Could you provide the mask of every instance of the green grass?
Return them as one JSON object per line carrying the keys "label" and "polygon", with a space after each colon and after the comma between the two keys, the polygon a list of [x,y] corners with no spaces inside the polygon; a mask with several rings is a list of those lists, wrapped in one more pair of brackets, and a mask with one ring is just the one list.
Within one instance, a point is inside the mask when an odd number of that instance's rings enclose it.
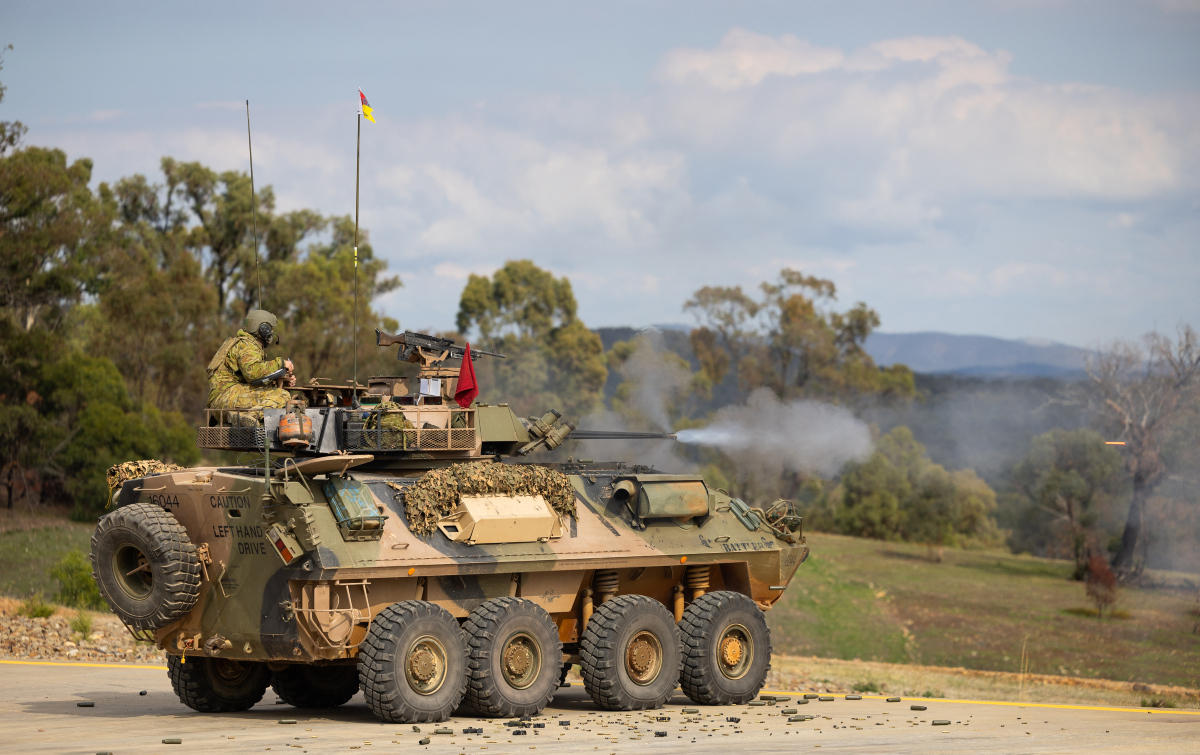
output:
{"label": "green grass", "polygon": [[946,550],[943,563],[931,563],[924,547],[813,533],[808,540],[813,555],[801,566],[783,598],[769,614],[776,652],[851,660],[858,659],[1019,672],[1022,642],[1027,642],[1031,673],[1037,673],[1200,687],[1200,634],[1193,634],[1195,594],[1183,591],[1122,589],[1116,606],[1121,620],[1097,619],[1085,595],[1083,583],[1068,580],[1071,564],[997,552]]}
{"label": "green grass", "polygon": [[41,592],[48,597],[58,593],[59,585],[49,572],[71,550],[78,550],[86,554],[90,551],[90,538],[94,529],[93,525],[65,521],[59,526],[0,533],[0,595],[24,599],[34,592]]}

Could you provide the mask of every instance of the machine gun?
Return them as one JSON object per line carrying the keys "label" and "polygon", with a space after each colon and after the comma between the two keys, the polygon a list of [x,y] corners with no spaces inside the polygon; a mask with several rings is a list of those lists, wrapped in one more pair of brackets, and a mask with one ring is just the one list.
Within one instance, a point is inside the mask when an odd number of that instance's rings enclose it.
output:
{"label": "machine gun", "polygon": [[[377,346],[399,345],[398,360],[419,364],[423,367],[431,367],[453,357],[459,359],[464,358],[465,348],[457,345],[453,339],[442,338],[426,334],[407,332],[397,336],[384,333],[376,329]],[[483,350],[471,349],[472,362],[483,355],[504,359],[504,355]]]}

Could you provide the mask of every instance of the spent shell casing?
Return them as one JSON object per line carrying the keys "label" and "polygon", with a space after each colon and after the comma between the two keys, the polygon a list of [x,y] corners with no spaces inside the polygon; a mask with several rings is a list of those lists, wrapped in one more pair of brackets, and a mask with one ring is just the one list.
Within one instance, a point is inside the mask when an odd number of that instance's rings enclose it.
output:
{"label": "spent shell casing", "polygon": [[942,719],[932,720],[932,726],[946,726],[951,725],[951,721]]}
{"label": "spent shell casing", "polygon": [[911,705],[909,710],[918,711],[923,711],[927,710],[927,707],[922,705]]}

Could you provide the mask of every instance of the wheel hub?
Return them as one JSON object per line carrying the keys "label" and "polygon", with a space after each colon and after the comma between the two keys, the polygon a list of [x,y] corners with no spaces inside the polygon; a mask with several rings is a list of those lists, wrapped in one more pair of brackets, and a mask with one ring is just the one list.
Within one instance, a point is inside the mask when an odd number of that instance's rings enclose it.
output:
{"label": "wheel hub", "polygon": [[716,648],[717,664],[721,672],[725,677],[735,680],[744,677],[750,670],[754,662],[755,654],[754,642],[750,631],[744,626],[740,624],[733,624],[726,627],[720,634]]}
{"label": "wheel hub", "polygon": [[522,676],[528,671],[532,664],[533,659],[532,654],[528,648],[523,645],[512,645],[508,649],[505,655],[505,661],[506,667],[510,674],[517,676]]}
{"label": "wheel hub", "polygon": [[724,664],[731,667],[736,666],[741,659],[744,651],[741,641],[734,637],[726,637],[721,644],[721,657]]}
{"label": "wheel hub", "polygon": [[409,662],[411,674],[416,680],[423,683],[427,682],[437,674],[437,660],[434,654],[428,647],[420,646],[410,656]]}
{"label": "wheel hub", "polygon": [[628,653],[628,660],[631,667],[639,673],[644,673],[652,665],[654,653],[652,646],[644,638],[638,640],[631,644]]}
{"label": "wheel hub", "polygon": [[500,670],[507,684],[516,689],[525,689],[536,683],[542,668],[541,651],[537,640],[531,635],[522,631],[511,636],[503,643],[499,658],[500,662]]}
{"label": "wheel hub", "polygon": [[625,669],[631,681],[642,686],[652,683],[657,678],[662,669],[663,657],[662,645],[657,637],[651,632],[643,630],[638,632],[629,640],[624,653]]}

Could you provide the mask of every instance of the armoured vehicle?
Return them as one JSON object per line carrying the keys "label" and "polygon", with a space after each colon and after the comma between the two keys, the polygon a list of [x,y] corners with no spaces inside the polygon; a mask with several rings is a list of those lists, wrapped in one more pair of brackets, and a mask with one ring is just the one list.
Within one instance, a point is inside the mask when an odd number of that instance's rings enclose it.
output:
{"label": "armoured vehicle", "polygon": [[598,706],[612,711],[661,707],[677,686],[698,704],[745,703],[761,690],[771,661],[770,635],[764,617],[808,554],[799,518],[787,501],[760,510],[707,485],[701,476],[667,473],[635,463],[582,460],[537,464],[527,456],[577,437],[622,437],[628,434],[577,432],[554,411],[522,420],[506,404],[454,403],[459,369],[445,363],[463,352],[450,341],[410,333],[377,341],[401,346],[399,357],[421,365],[415,378],[371,378],[366,386],[309,384],[306,404],[262,411],[214,410],[196,436],[199,447],[242,452],[237,464],[146,472],[144,465],[114,485],[110,506],[93,535],[91,558],[100,591],[131,633],[166,650],[171,681],[183,704],[200,711],[248,710],[271,688],[287,703],[301,707],[340,706],[361,689],[372,712],[387,722],[437,722],[461,709],[485,716],[533,716],[549,703],[573,663],[579,665],[586,690]]}

